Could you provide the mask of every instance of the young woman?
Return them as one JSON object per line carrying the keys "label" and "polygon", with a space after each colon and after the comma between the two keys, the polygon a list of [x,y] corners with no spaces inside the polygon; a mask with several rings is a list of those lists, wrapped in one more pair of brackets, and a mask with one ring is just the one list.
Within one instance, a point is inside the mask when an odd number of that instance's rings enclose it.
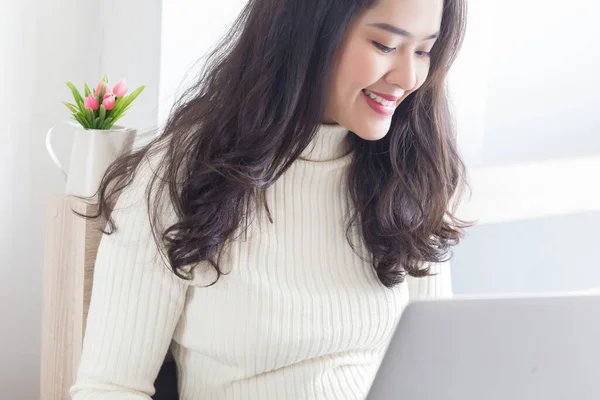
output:
{"label": "young woman", "polygon": [[466,226],[453,216],[451,207],[460,192],[463,167],[457,152],[445,95],[445,77],[464,36],[465,0],[251,0],[222,45],[214,52],[202,77],[177,103],[162,134],[147,146],[111,165],[100,189],[100,214],[111,217],[96,262],[93,290],[79,374],[71,393],[74,399],[148,399],[165,354],[171,350],[177,365],[180,399],[364,399],[404,306],[413,298],[450,295],[450,278],[446,261]]}

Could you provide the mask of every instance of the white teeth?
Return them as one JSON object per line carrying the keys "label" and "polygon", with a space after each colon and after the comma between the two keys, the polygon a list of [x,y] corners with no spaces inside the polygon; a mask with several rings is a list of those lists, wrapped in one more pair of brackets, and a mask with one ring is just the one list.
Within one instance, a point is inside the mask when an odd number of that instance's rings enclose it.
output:
{"label": "white teeth", "polygon": [[384,107],[393,108],[395,107],[395,102],[384,99],[382,97],[375,94],[365,89],[364,91],[371,99],[380,104],[384,106]]}

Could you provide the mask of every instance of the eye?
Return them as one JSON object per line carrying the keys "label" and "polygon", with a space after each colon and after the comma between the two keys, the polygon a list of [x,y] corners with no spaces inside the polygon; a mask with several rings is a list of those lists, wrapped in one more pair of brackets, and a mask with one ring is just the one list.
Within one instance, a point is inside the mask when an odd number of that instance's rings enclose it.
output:
{"label": "eye", "polygon": [[430,52],[422,51],[417,51],[416,54],[420,57],[426,58],[424,57],[430,57],[431,53]]}
{"label": "eye", "polygon": [[384,53],[388,54],[391,53],[397,49],[393,48],[392,48],[385,46],[382,44],[375,41],[373,41],[374,46]]}

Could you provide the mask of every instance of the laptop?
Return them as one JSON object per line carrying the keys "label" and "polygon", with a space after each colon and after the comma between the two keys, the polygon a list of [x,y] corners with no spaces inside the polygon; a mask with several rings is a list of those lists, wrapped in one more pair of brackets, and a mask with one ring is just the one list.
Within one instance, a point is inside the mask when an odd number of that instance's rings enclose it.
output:
{"label": "laptop", "polygon": [[458,298],[450,300],[424,301],[409,304],[403,313],[369,393],[367,400],[596,400],[600,399],[600,295],[549,295],[539,296],[480,298]]}

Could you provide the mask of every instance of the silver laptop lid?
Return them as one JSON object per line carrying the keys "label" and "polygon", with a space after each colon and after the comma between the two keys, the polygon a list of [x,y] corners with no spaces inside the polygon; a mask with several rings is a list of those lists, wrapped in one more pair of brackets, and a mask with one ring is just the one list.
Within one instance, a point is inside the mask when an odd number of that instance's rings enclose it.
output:
{"label": "silver laptop lid", "polygon": [[406,400],[572,400],[600,399],[600,296],[561,296],[481,299],[461,299],[412,303],[405,310],[368,396],[369,400],[399,399]]}

